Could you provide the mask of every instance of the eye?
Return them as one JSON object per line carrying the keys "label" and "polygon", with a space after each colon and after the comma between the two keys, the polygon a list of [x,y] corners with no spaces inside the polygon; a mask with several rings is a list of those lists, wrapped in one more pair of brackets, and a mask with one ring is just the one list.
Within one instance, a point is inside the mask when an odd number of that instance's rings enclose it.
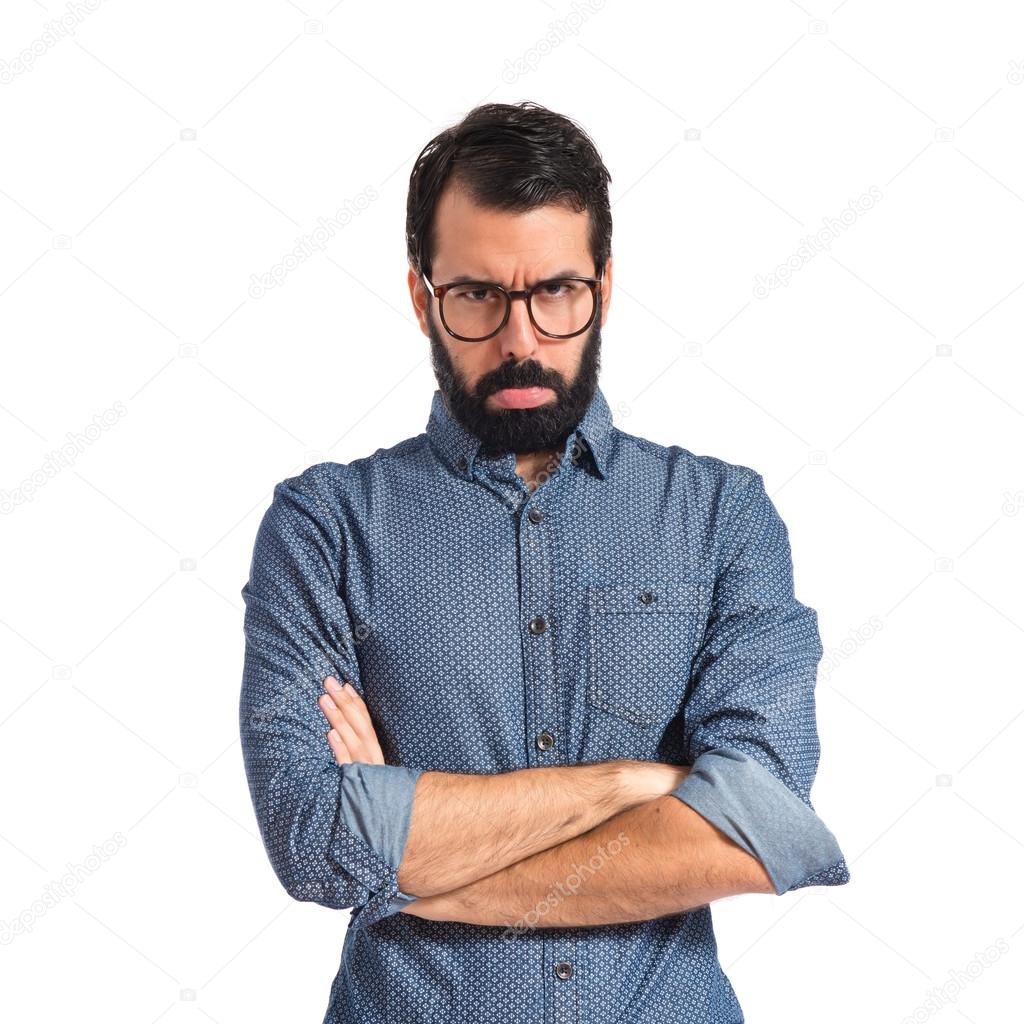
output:
{"label": "eye", "polygon": [[493,301],[501,294],[495,289],[485,285],[469,284],[451,289],[450,295],[459,301],[468,304],[482,304]]}
{"label": "eye", "polygon": [[568,298],[573,296],[581,286],[578,282],[560,279],[543,282],[539,287],[537,294],[542,298],[546,300]]}

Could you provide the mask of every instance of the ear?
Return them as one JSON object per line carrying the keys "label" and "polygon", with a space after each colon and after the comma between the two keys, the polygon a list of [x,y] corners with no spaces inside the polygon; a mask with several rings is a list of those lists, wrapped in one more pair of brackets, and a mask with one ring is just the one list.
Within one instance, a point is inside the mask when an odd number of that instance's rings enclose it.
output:
{"label": "ear", "polygon": [[601,288],[601,302],[602,306],[601,321],[601,327],[603,328],[606,322],[610,305],[612,293],[613,265],[613,259],[610,255],[606,261]]}
{"label": "ear", "polygon": [[430,337],[427,317],[430,315],[430,296],[425,282],[422,275],[417,273],[410,264],[407,280],[414,311],[421,329],[425,336]]}

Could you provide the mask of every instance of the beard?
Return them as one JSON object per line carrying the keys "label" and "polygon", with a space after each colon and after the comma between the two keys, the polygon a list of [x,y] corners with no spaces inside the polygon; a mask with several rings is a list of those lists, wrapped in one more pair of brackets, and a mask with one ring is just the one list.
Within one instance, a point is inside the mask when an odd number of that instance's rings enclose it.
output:
{"label": "beard", "polygon": [[[561,451],[567,439],[580,422],[596,391],[600,366],[601,326],[600,295],[594,322],[587,335],[577,371],[571,383],[567,383],[561,374],[531,359],[516,363],[508,361],[482,376],[471,389],[453,363],[431,316],[427,317],[434,372],[449,411],[460,424],[480,439],[484,457],[496,457],[508,452],[524,454],[550,450]],[[490,395],[504,388],[521,388],[534,386],[549,387],[555,392],[555,399],[533,408],[491,410],[484,404]]]}

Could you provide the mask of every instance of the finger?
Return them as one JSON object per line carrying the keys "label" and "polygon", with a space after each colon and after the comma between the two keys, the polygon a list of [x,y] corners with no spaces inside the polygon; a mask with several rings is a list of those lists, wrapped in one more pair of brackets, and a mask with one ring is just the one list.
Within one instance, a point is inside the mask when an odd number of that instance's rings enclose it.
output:
{"label": "finger", "polygon": [[329,723],[333,728],[345,723],[346,719],[344,711],[328,694],[323,694],[318,699],[318,703]]}
{"label": "finger", "polygon": [[328,677],[325,681],[325,685],[334,702],[344,713],[345,719],[361,738],[368,741],[376,739],[376,732],[364,701],[351,684],[347,684],[342,688],[333,677]]}
{"label": "finger", "polygon": [[350,683],[342,687],[332,675],[324,679],[325,689],[329,692],[323,695],[325,714],[334,707],[338,709],[331,714],[330,719],[345,741],[352,760],[375,764],[385,763],[374,725],[362,698]]}
{"label": "finger", "polygon": [[[333,698],[330,693],[322,694],[317,700],[333,728],[337,730],[349,749],[349,753],[354,753],[360,738],[353,719],[354,714],[350,704],[336,692]],[[333,676],[325,680],[325,686],[329,686],[328,680],[333,680]]]}
{"label": "finger", "polygon": [[352,760],[346,746],[337,731],[332,728],[328,733],[328,741],[336,760],[337,764],[349,764]]}
{"label": "finger", "polygon": [[[354,713],[341,707],[327,694],[323,694],[317,701],[336,735],[343,741],[347,755],[347,761],[356,761],[368,763],[385,763],[375,735],[372,731],[368,737],[361,736],[346,716]],[[342,698],[342,704],[347,704]]]}
{"label": "finger", "polygon": [[348,723],[343,720],[332,729],[342,740],[350,761],[364,761],[364,746],[360,739]]}

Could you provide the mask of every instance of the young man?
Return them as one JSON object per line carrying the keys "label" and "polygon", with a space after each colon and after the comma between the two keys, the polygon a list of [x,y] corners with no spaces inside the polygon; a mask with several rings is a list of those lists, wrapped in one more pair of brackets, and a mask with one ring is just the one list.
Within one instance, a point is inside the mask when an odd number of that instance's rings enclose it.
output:
{"label": "young man", "polygon": [[425,433],[347,464],[322,463],[278,484],[259,531],[244,596],[246,651],[240,718],[245,764],[257,818],[274,871],[293,898],[353,912],[324,1022],[612,1022],[734,1022],[744,1017],[718,961],[709,903],[725,896],[848,882],[844,856],[808,799],[819,757],[813,690],[822,650],[815,611],[795,599],[788,533],[755,470],[673,446],[665,447],[618,430],[597,381],[601,335],[612,293],[610,177],[590,139],[574,122],[532,103],[480,106],[425,147],[411,173],[407,227],[411,303],[430,343],[437,380]]}

